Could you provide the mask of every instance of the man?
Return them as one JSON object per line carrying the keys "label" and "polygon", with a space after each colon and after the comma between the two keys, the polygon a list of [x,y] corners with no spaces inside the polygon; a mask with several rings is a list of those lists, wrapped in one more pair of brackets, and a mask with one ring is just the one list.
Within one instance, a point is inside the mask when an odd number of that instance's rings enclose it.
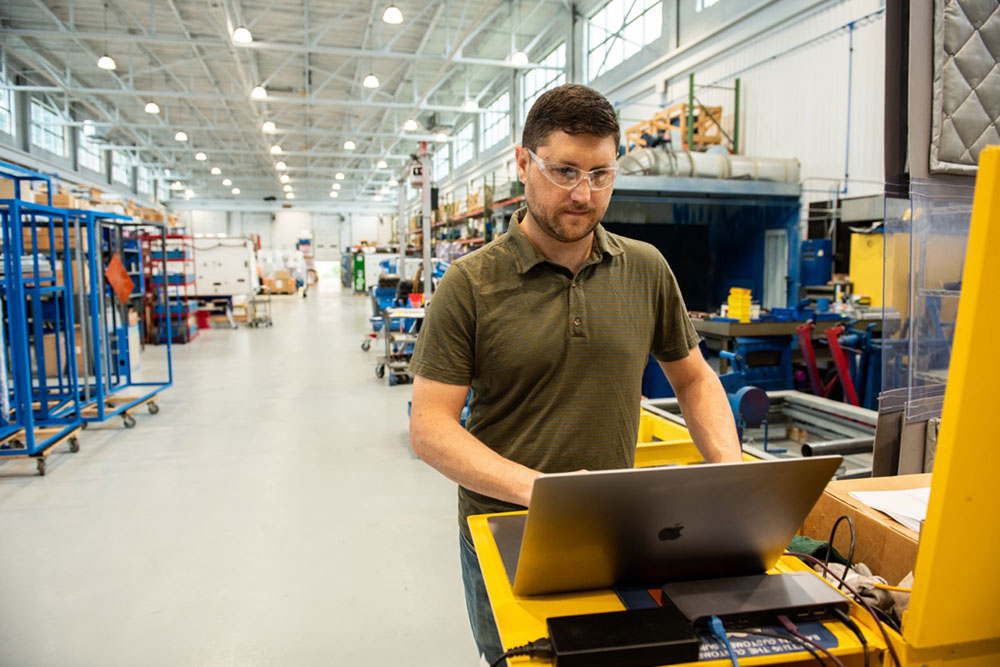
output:
{"label": "man", "polygon": [[[526,207],[513,214],[507,234],[454,263],[443,277],[428,308],[411,366],[415,373],[411,419],[411,443],[418,456],[458,484],[461,553],[467,605],[477,645],[491,663],[503,654],[466,520],[469,515],[522,509],[529,504],[534,479],[541,473],[632,467],[638,431],[641,378],[650,352],[658,360],[677,395],[696,445],[709,462],[740,461],[740,448],[728,402],[717,376],[697,351],[698,341],[673,275],[661,254],[653,246],[608,233],[599,223],[607,209],[614,179],[620,132],[614,109],[602,95],[581,85],[565,85],[544,93],[530,110],[516,155],[519,178],[524,182]],[[458,421],[471,385],[472,395],[466,431]]]}

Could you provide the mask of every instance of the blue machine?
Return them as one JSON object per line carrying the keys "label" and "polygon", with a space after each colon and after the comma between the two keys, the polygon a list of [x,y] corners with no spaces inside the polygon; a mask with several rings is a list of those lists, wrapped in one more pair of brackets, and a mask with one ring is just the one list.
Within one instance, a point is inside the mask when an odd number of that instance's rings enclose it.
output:
{"label": "blue machine", "polygon": [[871,323],[863,330],[857,329],[852,326],[838,338],[843,350],[852,354],[847,355],[851,377],[862,407],[872,410],[878,410],[878,400],[882,384],[882,340],[873,335],[878,323]]}
{"label": "blue machine", "polygon": [[730,360],[734,371],[719,376],[720,381],[727,394],[736,423],[739,439],[742,444],[744,428],[764,426],[764,450],[773,453],[782,453],[786,451],[783,447],[768,449],[768,440],[769,432],[767,418],[770,406],[769,398],[763,389],[748,384],[743,357],[730,351],[721,351],[720,356]]}
{"label": "blue machine", "polygon": [[766,337],[736,337],[734,353],[742,360],[742,371],[747,383],[765,390],[778,390],[793,389],[792,336],[770,336]]}
{"label": "blue machine", "polygon": [[832,241],[828,239],[808,239],[801,242],[801,267],[800,276],[802,285],[825,285],[832,279],[833,258]]}

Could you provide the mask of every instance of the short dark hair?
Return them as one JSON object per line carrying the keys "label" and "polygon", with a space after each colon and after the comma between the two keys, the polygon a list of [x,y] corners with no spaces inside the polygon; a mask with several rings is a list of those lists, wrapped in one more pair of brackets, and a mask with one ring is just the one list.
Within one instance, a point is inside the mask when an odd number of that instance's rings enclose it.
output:
{"label": "short dark hair", "polygon": [[603,95],[591,88],[576,84],[565,84],[543,93],[534,104],[527,116],[522,135],[522,146],[535,151],[552,131],[560,130],[570,135],[589,134],[601,137],[612,136],[617,148],[620,138],[620,129],[618,119],[613,107]]}

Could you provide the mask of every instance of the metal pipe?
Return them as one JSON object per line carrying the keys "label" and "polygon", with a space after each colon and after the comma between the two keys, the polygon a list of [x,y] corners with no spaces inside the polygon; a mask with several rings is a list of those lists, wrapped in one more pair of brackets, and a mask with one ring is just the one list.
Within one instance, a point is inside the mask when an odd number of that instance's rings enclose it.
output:
{"label": "metal pipe", "polygon": [[847,455],[852,454],[869,453],[873,452],[874,438],[854,438],[815,443],[806,443],[801,446],[801,456],[806,457],[836,454]]}

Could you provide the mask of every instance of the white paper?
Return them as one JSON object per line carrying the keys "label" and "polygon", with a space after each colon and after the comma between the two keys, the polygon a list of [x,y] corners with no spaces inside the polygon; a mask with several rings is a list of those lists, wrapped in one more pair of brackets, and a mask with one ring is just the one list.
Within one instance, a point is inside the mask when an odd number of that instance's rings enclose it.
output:
{"label": "white paper", "polygon": [[850,496],[872,508],[885,513],[898,522],[916,532],[920,531],[922,524],[925,519],[929,501],[930,487],[885,491],[862,491],[850,492]]}

